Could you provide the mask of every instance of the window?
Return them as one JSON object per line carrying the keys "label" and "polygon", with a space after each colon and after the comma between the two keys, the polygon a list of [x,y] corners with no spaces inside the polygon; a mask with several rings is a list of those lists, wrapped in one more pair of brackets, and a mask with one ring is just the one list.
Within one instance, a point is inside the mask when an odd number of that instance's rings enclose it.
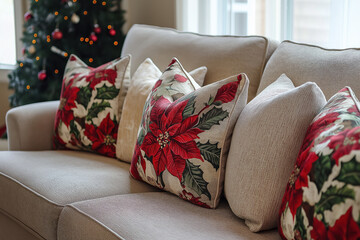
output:
{"label": "window", "polygon": [[177,0],[178,14],[177,22],[179,30],[191,31],[208,34],[215,34],[222,35],[226,34],[237,35],[263,35],[276,40],[281,41],[287,39],[293,40],[299,42],[304,42],[330,48],[337,48],[360,47],[360,32],[358,28],[360,4],[360,0],[345,0],[341,1],[337,0]]}
{"label": "window", "polygon": [[0,37],[1,35],[0,42],[0,65],[14,65],[16,62],[16,51],[15,28],[15,17],[14,4],[14,0],[1,0],[0,17]]}

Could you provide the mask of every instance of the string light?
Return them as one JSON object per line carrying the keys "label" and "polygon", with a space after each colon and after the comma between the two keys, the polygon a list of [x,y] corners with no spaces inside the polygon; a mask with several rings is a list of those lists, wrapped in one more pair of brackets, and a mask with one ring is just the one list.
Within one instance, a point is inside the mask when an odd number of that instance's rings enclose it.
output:
{"label": "string light", "polygon": [[109,24],[107,28],[110,30],[112,28],[111,24],[110,26]]}
{"label": "string light", "polygon": [[34,33],[34,37],[36,38],[38,36],[37,33]]}
{"label": "string light", "polygon": [[38,2],[38,0],[35,0],[35,2]]}
{"label": "string light", "polygon": [[82,43],[84,41],[84,37],[81,37],[80,40]]}
{"label": "string light", "polygon": [[93,0],[93,4],[96,4],[98,2],[95,0]]}
{"label": "string light", "polygon": [[85,38],[85,42],[89,42],[89,38]]}
{"label": "string light", "polygon": [[64,55],[64,57],[68,57],[68,53],[65,52]]}
{"label": "string light", "polygon": [[92,63],[93,62],[93,58],[89,58],[89,62]]}
{"label": "string light", "polygon": [[36,44],[36,40],[34,38],[32,41],[32,44]]}
{"label": "string light", "polygon": [[59,14],[58,10],[57,12],[56,10],[54,14],[57,16]]}
{"label": "string light", "polygon": [[49,35],[47,35],[47,42],[50,42],[51,40],[51,36]]}
{"label": "string light", "polygon": [[103,0],[102,5],[105,6],[106,4],[105,0],[104,2]]}
{"label": "string light", "polygon": [[59,73],[59,70],[57,69],[55,69],[54,73],[57,74]]}
{"label": "string light", "polygon": [[77,0],[73,0],[74,3],[78,1]]}
{"label": "string light", "polygon": [[89,41],[89,44],[92,45],[93,45],[93,41]]}
{"label": "string light", "polygon": [[36,58],[37,62],[40,58],[38,55]]}
{"label": "string light", "polygon": [[25,65],[22,63],[20,63],[19,66],[22,67]]}
{"label": "string light", "polygon": [[118,46],[118,41],[114,41],[114,45],[117,46]]}
{"label": "string light", "polygon": [[68,16],[64,16],[64,19],[65,21],[68,20]]}
{"label": "string light", "polygon": [[88,13],[86,10],[82,13],[85,15],[89,14]]}
{"label": "string light", "polygon": [[28,91],[30,89],[30,85],[27,85],[26,88]]}

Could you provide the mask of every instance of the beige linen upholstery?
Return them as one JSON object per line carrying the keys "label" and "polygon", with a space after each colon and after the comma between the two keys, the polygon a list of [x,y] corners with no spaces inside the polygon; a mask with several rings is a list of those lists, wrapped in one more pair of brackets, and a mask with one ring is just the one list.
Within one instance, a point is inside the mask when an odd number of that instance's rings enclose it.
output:
{"label": "beige linen upholstery", "polygon": [[216,239],[237,240],[241,239],[246,240],[264,240],[281,239],[276,230],[264,232],[259,234],[253,233],[248,229],[242,220],[233,215],[226,202],[221,202],[219,208],[215,210],[198,207],[182,200],[177,197],[162,191],[161,193],[145,193],[115,196],[76,203],[66,206],[60,216],[59,222],[58,235],[58,240],[87,240],[104,239],[109,240],[128,239],[135,240],[172,239],[170,240],[185,239],[207,240]]}
{"label": "beige linen upholstery", "polygon": [[90,153],[74,151],[62,151],[20,152],[0,152],[0,210],[5,212],[9,215],[21,222],[46,239],[56,239],[56,233],[58,217],[64,205],[78,201],[120,194],[135,193],[139,192],[156,191],[156,189],[144,183],[132,179],[129,174],[129,164],[117,161],[117,160]]}
{"label": "beige linen upholstery", "polygon": [[122,51],[122,56],[132,54],[132,74],[137,68],[147,57],[151,58],[158,67],[162,70],[169,64],[169,60],[173,57],[177,58],[182,62],[185,69],[193,69],[201,66],[205,66],[209,69],[205,79],[204,85],[206,85],[233,75],[242,73],[246,73],[250,81],[249,92],[249,101],[255,96],[266,60],[277,45],[273,42],[269,42],[266,38],[258,36],[248,36],[244,37],[234,36],[211,36],[189,33],[179,32],[175,30],[143,25],[134,25],[128,33]]}
{"label": "beige linen upholstery", "polygon": [[9,150],[14,151],[21,150],[25,151],[36,150],[50,150],[52,147],[52,139],[54,128],[55,113],[59,105],[59,101],[50,101],[48,102],[36,103],[18,107],[9,110],[6,116],[6,121],[8,133]]}
{"label": "beige linen upholstery", "polygon": [[296,43],[289,41],[283,41],[273,54],[267,64],[262,77],[259,88],[257,93],[259,93],[278,78],[281,74],[285,73],[293,82],[296,87],[308,81],[314,82],[318,84],[327,99],[328,99],[344,87],[349,85],[356,94],[360,95],[360,49],[345,49],[341,50],[331,49],[326,49],[316,46]]}
{"label": "beige linen upholstery", "polygon": [[251,231],[257,231],[275,228],[277,224],[278,212],[286,185],[291,173],[308,126],[318,112],[326,103],[325,97],[317,85],[313,83],[307,83],[299,87],[295,88],[286,76],[282,75],[279,79],[269,86],[245,107],[239,117],[234,130],[226,167],[225,180],[225,194],[232,210],[236,215],[245,220]]}
{"label": "beige linen upholstery", "polygon": [[5,240],[36,240],[43,239],[37,234],[20,222],[13,219],[4,213],[3,213],[0,208],[0,239]]}

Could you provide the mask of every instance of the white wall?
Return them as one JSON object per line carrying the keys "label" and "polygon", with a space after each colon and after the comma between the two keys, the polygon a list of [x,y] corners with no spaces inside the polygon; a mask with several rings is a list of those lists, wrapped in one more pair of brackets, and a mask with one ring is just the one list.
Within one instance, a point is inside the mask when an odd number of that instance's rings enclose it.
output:
{"label": "white wall", "polygon": [[122,0],[123,8],[126,12],[125,19],[126,17],[126,23],[124,27],[124,31],[127,32],[130,27],[134,24],[142,24],[155,25],[157,26],[175,28],[176,26],[176,0]]}

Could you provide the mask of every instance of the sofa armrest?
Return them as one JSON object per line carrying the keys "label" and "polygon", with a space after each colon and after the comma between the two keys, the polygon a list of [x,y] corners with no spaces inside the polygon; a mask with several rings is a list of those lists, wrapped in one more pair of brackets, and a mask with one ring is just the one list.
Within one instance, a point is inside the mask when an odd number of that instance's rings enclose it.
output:
{"label": "sofa armrest", "polygon": [[35,103],[14,108],[8,111],[6,116],[6,120],[8,135],[9,151],[16,151],[20,150],[25,151],[48,150],[52,149],[52,138],[54,127],[54,122],[56,111],[59,105],[59,101],[51,101],[49,102]]}

